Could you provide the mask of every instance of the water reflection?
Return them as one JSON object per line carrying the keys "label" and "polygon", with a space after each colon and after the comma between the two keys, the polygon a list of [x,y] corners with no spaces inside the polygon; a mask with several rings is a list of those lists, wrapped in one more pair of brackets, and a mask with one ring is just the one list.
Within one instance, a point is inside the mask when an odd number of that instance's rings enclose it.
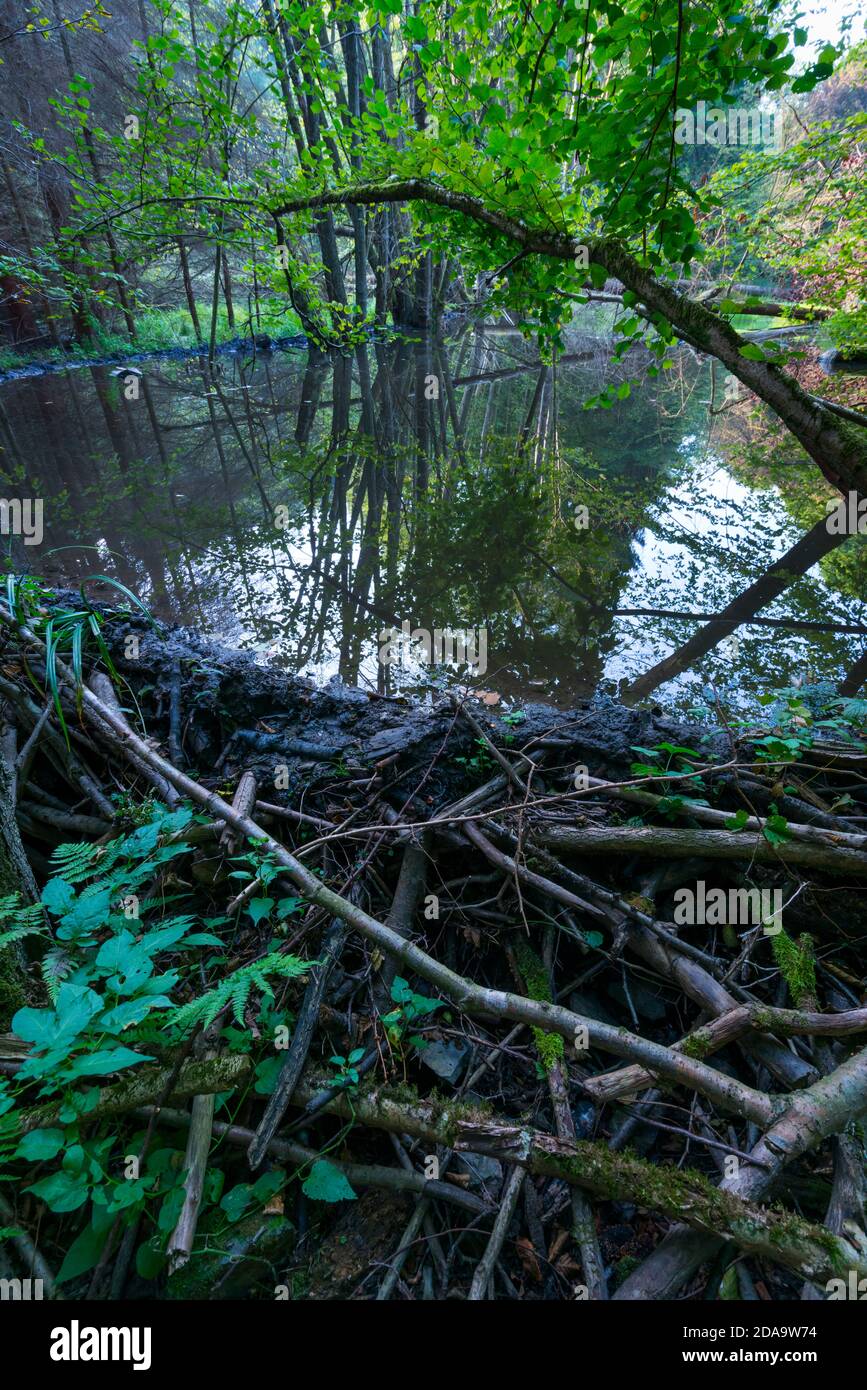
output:
{"label": "water reflection", "polygon": [[672,369],[604,410],[586,411],[582,404],[619,371],[623,383],[644,376],[649,365],[633,354],[626,364],[612,366],[604,311],[594,310],[571,336],[565,358],[546,366],[515,330],[462,325],[439,338],[366,344],[350,355],[297,352],[223,355],[214,374],[200,358],[142,360],[135,378],[106,365],[10,382],[0,387],[0,454],[6,495],[44,498],[43,546],[12,548],[15,561],[55,582],[76,582],[97,570],[137,591],[157,615],[194,625],[300,672],[388,689],[429,687],[462,673],[418,662],[383,666],[376,657],[388,627],[487,630],[485,685],[517,700],[533,696],[567,704],[601,686],[640,698],[667,681],[666,696],[689,706],[708,682],[760,689],[803,677],[858,672],[866,634],[863,537],[840,544],[821,524],[826,491],[811,466],[794,463],[771,478],[743,446],[750,428],[743,413],[712,414],[710,369],[685,349]]}

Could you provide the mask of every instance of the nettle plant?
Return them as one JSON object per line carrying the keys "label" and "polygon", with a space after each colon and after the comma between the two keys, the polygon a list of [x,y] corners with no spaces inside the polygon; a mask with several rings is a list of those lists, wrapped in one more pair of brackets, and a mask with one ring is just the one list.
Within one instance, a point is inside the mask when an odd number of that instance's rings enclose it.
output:
{"label": "nettle plant", "polygon": [[[755,751],[755,760],[769,770],[796,765],[806,753],[818,747],[843,745],[855,751],[867,751],[867,700],[839,697],[830,684],[811,687],[784,687],[758,696],[758,704],[768,713],[764,719],[731,719],[730,724]],[[630,771],[637,777],[658,779],[659,801],[657,811],[671,821],[690,814],[690,808],[709,805],[706,799],[678,792],[673,776],[689,775],[701,767],[700,755],[694,750],[664,741],[650,748],[633,746],[633,751],[650,761],[632,762]],[[789,826],[774,800],[762,822],[761,833],[772,844],[781,844],[792,838]],[[742,831],[749,819],[749,812],[740,808],[727,823],[728,831]],[[679,783],[691,792],[707,790],[700,776],[690,776],[688,782]],[[799,792],[797,787],[786,785],[782,772],[778,777],[782,794]],[[843,809],[852,799],[845,794],[836,801],[834,809]],[[631,824],[644,824],[644,816],[632,817]]]}
{"label": "nettle plant", "polygon": [[399,1045],[404,1039],[418,1051],[428,1044],[419,1030],[424,1027],[423,1020],[444,1006],[442,1001],[415,993],[404,978],[397,976],[392,983],[390,995],[396,1007],[381,1018],[387,1035],[393,1045]]}
{"label": "nettle plant", "polygon": [[[667,819],[673,821],[683,814],[688,814],[690,806],[707,806],[707,800],[691,793],[707,790],[697,770],[702,764],[702,756],[692,748],[666,742],[662,742],[650,748],[633,745],[631,750],[649,761],[633,761],[629,767],[634,777],[654,779],[658,784],[649,788],[660,795],[659,810]],[[644,824],[644,817],[633,817],[629,823]],[[678,789],[683,787],[683,795]]]}
{"label": "nettle plant", "polygon": [[759,704],[768,711],[768,719],[761,725],[748,721],[742,725],[755,748],[760,761],[790,763],[797,761],[803,752],[824,741],[844,742],[859,751],[867,748],[867,700],[836,696],[831,688],[820,687],[813,689],[794,687],[783,688],[759,697]]}
{"label": "nettle plant", "polygon": [[[133,1079],[134,1071],[226,1012],[228,1045],[250,1051],[253,1045],[251,997],[256,990],[264,1023],[272,1021],[273,980],[298,978],[310,964],[274,949],[221,979],[213,988],[184,1001],[180,996],[227,960],[223,939],[213,931],[228,920],[170,911],[185,892],[170,897],[155,888],[174,859],[190,852],[184,834],[196,819],[191,809],[168,810],[156,802],[146,823],[104,845],[81,843],[58,846],[40,904],[22,906],[16,894],[0,899],[0,947],[34,936],[46,942],[40,965],[50,1004],[20,1009],[12,1021],[13,1031],[29,1048],[13,1081],[0,1080],[0,1166],[58,1216],[90,1206],[89,1218],[68,1250],[58,1276],[61,1282],[81,1275],[97,1263],[111,1227],[145,1218],[136,1264],[142,1277],[153,1277],[164,1264],[164,1250],[184,1200],[183,1150],[164,1148],[142,1154],[144,1137],[101,1130],[101,1087],[89,1083],[98,1078]],[[274,1178],[221,1200],[224,1173],[211,1167],[205,1190],[206,1203],[219,1203],[228,1221],[236,1220],[251,1200],[272,1196]],[[22,1134],[22,1117],[35,1100],[55,1107],[49,1121]]]}

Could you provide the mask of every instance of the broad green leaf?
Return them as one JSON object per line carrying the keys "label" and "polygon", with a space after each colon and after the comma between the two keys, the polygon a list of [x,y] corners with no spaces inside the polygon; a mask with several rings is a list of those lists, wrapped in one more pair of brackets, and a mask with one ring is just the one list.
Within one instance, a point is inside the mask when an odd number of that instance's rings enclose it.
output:
{"label": "broad green leaf", "polygon": [[355,1200],[357,1195],[341,1170],[327,1159],[317,1159],[313,1164],[309,1175],[302,1185],[303,1192],[313,1200],[331,1203],[347,1200]]}

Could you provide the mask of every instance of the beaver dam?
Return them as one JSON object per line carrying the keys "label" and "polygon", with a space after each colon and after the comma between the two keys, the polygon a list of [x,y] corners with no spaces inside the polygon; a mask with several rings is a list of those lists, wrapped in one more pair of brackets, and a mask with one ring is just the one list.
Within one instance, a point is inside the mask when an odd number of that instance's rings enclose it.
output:
{"label": "beaver dam", "polygon": [[849,1275],[867,1276],[867,1256],[854,1233],[862,1217],[862,1136],[851,1119],[867,1107],[864,881],[867,877],[867,752],[864,704],[820,685],[784,694],[749,721],[688,722],[601,696],[565,710],[459,686],[421,702],[332,683],[323,688],[179,629],[12,581],[2,610],[3,852],[0,1121],[6,1175],[0,1210],[13,1232],[1,1255],[4,1277],[41,1279],[45,1296],[376,1299],[828,1298]]}

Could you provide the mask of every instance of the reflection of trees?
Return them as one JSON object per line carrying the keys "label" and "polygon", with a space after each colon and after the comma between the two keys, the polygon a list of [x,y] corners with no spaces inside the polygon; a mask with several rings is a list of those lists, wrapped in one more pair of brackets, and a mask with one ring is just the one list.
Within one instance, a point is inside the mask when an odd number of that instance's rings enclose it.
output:
{"label": "reflection of trees", "polygon": [[[540,364],[518,334],[473,326],[446,339],[369,343],[346,354],[222,359],[213,372],[199,359],[146,368],[137,402],[124,399],[121,382],[104,369],[13,384],[3,392],[0,435],[7,478],[45,489],[46,547],[99,544],[104,556],[96,565],[92,550],[65,550],[47,562],[48,577],[71,579],[103,569],[144,595],[157,612],[271,650],[293,670],[327,666],[349,683],[375,676],[368,659],[381,629],[408,619],[418,628],[488,628],[489,678],[503,691],[524,691],[528,680],[543,677],[566,698],[593,691],[619,638],[611,615],[623,610],[636,539],[684,467],[681,440],[706,434],[706,379],[691,356],[683,353],[674,372],[610,411],[585,412],[582,405],[610,373],[604,337],[577,334],[556,366]],[[712,553],[723,574],[736,560],[708,535],[695,538],[697,558]],[[586,530],[573,524],[582,504],[590,514]],[[275,525],[279,507],[288,510],[289,526]],[[642,364],[631,361],[623,377],[640,375]]]}

